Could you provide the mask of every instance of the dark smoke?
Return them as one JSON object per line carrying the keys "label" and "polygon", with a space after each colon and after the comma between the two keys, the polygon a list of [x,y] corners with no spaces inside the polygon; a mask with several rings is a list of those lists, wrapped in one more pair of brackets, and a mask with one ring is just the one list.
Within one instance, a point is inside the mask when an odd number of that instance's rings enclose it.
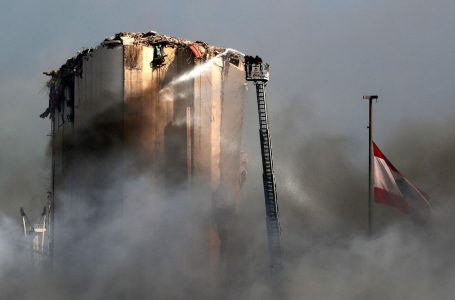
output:
{"label": "dark smoke", "polygon": [[[455,291],[450,283],[455,271],[451,256],[454,215],[454,160],[455,143],[452,120],[444,120],[436,124],[404,120],[401,127],[382,148],[406,176],[430,195],[434,211],[434,223],[431,233],[414,226],[409,217],[387,207],[375,205],[375,237],[371,240],[366,239],[367,185],[367,154],[358,153],[355,141],[346,136],[330,134],[324,127],[323,120],[316,120],[311,114],[311,107],[309,103],[294,102],[283,114],[286,118],[274,115],[274,124],[279,126],[274,137],[275,152],[282,168],[279,172],[280,187],[289,187],[281,191],[281,209],[290,282],[287,289],[289,299],[428,299],[451,298]],[[364,157],[364,166],[358,164],[359,157]]]}
{"label": "dark smoke", "polygon": [[[451,280],[455,275],[455,266],[451,257],[454,216],[453,196],[454,158],[453,120],[434,124],[409,121],[382,147],[405,175],[430,195],[435,213],[432,235],[415,228],[409,218],[389,208],[375,205],[376,231],[372,239],[366,239],[366,170],[356,162],[363,154],[356,150],[358,145],[347,136],[330,133],[313,114],[310,103],[296,99],[290,106],[272,117],[272,129],[283,235],[284,272],[282,286],[285,299],[450,299],[455,292]],[[279,283],[271,281],[268,275],[264,212],[254,103],[247,107],[246,149],[249,153],[249,169],[238,213],[234,220],[230,220],[229,245],[231,257],[217,273],[207,268],[207,251],[204,247],[208,226],[212,221],[211,198],[196,189],[189,190],[185,184],[179,185],[170,191],[163,188],[163,181],[152,172],[137,167],[136,155],[127,154],[128,173],[123,166],[111,170],[113,176],[105,182],[97,200],[106,203],[115,198],[119,183],[128,196],[120,207],[115,207],[101,218],[84,194],[67,196],[72,199],[70,226],[60,229],[61,252],[56,256],[53,272],[39,272],[31,265],[20,241],[12,242],[14,236],[20,236],[20,227],[17,221],[2,216],[0,254],[0,289],[5,299],[135,299],[139,298],[166,299],[274,299],[273,291]],[[96,168],[115,161],[118,155],[115,136],[105,136],[102,124],[93,124],[87,128],[93,135],[93,140],[104,140],[99,145],[82,152],[88,161],[79,168]],[[107,160],[99,162],[99,150]],[[91,180],[89,172],[85,172],[87,181]],[[92,224],[93,217],[99,221]]]}

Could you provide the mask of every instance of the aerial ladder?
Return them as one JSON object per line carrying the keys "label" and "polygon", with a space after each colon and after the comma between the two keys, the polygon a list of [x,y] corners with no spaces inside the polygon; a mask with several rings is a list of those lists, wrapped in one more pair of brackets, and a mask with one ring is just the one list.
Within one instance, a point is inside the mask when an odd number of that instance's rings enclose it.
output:
{"label": "aerial ladder", "polygon": [[22,207],[21,206],[20,211],[24,234],[25,238],[30,238],[31,244],[32,254],[32,258],[35,265],[39,267],[44,265],[45,260],[48,256],[48,248],[46,244],[47,231],[48,227],[48,216],[47,209],[45,206],[41,214],[39,222],[35,224],[31,223]]}
{"label": "aerial ladder", "polygon": [[270,255],[272,274],[277,274],[282,267],[281,262],[281,247],[280,238],[281,232],[279,220],[279,213],[277,199],[276,183],[274,174],[272,152],[271,136],[270,136],[267,112],[266,97],[266,86],[269,79],[269,64],[263,63],[260,57],[245,56],[245,72],[247,81],[252,81],[256,88],[259,122],[259,132],[261,149],[263,172],[263,182],[265,203],[266,215],[266,222],[268,242],[268,246]]}

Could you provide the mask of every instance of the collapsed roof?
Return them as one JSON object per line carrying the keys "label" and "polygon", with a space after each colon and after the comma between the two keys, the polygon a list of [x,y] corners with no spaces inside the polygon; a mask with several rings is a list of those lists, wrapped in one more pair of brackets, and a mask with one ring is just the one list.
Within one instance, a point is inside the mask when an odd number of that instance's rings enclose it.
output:
{"label": "collapsed roof", "polygon": [[[205,60],[209,58],[227,51],[225,48],[208,45],[207,43],[199,41],[192,41],[171,36],[159,34],[153,31],[147,32],[121,32],[109,37],[105,38],[101,44],[94,48],[89,48],[78,52],[77,55],[70,58],[58,69],[42,73],[51,77],[47,84],[49,91],[49,107],[39,116],[43,118],[52,116],[53,111],[56,107],[56,103],[63,92],[62,87],[66,81],[73,80],[75,76],[82,77],[82,68],[83,60],[92,52],[97,49],[102,47],[113,48],[126,45],[141,45],[155,47],[188,48],[193,52],[195,59]],[[229,54],[231,62],[238,62],[241,54],[233,52]]]}

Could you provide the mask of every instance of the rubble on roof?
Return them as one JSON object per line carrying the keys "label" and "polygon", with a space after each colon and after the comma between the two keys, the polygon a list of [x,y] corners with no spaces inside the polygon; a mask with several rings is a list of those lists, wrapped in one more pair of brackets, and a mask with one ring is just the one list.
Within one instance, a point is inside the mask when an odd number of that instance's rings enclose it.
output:
{"label": "rubble on roof", "polygon": [[107,38],[102,42],[108,44],[112,43],[116,41],[120,41],[124,45],[145,45],[152,46],[157,44],[161,44],[162,46],[177,47],[188,47],[193,44],[199,44],[203,46],[215,54],[222,53],[225,49],[221,47],[210,46],[205,43],[200,41],[196,41],[196,42],[175,37],[171,36],[158,34],[154,31],[150,31],[145,33],[137,33],[125,32],[119,33],[113,36]]}
{"label": "rubble on roof", "polygon": [[[51,77],[47,83],[49,90],[49,107],[40,116],[41,118],[52,117],[55,110],[60,108],[62,102],[63,92],[62,86],[75,78],[75,76],[82,77],[82,65],[83,59],[96,49],[102,47],[113,48],[124,45],[142,45],[156,47],[160,49],[164,47],[181,48],[187,48],[192,51],[196,59],[203,59],[223,53],[226,49],[220,47],[212,46],[200,41],[192,41],[166,35],[159,34],[153,31],[139,33],[125,32],[118,33],[113,36],[106,38],[100,45],[95,48],[91,48],[79,51],[77,55],[67,60],[59,69],[42,73]],[[236,53],[230,55],[231,62],[241,60]],[[151,64],[155,67],[160,67],[162,64],[162,60],[155,60]]]}

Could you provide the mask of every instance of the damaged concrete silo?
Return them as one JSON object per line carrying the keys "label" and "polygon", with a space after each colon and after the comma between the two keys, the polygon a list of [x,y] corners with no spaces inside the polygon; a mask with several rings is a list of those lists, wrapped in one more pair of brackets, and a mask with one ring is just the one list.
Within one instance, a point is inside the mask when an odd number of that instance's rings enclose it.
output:
{"label": "damaged concrete silo", "polygon": [[[108,216],[111,210],[129,198],[119,181],[118,173],[138,172],[151,172],[162,180],[164,186],[171,189],[184,185],[195,186],[212,200],[214,221],[207,231],[207,249],[212,265],[218,265],[225,241],[223,234],[238,201],[245,164],[244,156],[241,152],[245,89],[243,62],[239,54],[198,42],[193,42],[150,32],[146,33],[121,33],[107,39],[96,48],[85,50],[69,60],[59,69],[49,73],[49,106],[41,116],[52,119],[52,165],[53,219],[51,236],[58,237],[59,223],[66,219],[77,224],[78,220],[71,217],[74,201],[85,201],[93,209],[88,221]],[[109,189],[109,197],[104,196]]]}

